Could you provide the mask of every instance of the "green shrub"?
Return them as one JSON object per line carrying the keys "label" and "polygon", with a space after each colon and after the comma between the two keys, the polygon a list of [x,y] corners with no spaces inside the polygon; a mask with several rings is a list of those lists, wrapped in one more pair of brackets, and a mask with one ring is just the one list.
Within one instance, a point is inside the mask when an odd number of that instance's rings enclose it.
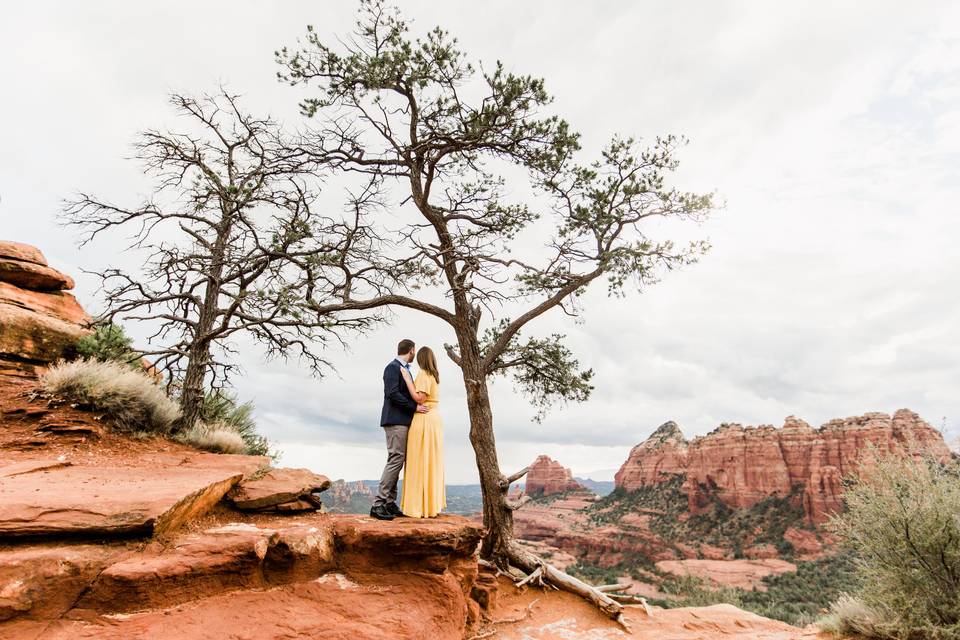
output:
{"label": "green shrub", "polygon": [[847,553],[811,561],[797,562],[797,571],[764,577],[762,581],[765,590],[755,589],[741,593],[739,606],[763,616],[781,620],[797,626],[804,626],[817,620],[825,609],[844,593],[857,588],[857,581],[853,568],[854,559]]}
{"label": "green shrub", "polygon": [[831,525],[842,541],[858,554],[855,570],[862,584],[851,599],[846,599],[834,608],[831,624],[849,629],[870,628],[870,636],[900,640],[960,638],[960,477],[956,463],[945,466],[936,461],[890,456],[865,469],[845,493],[847,510],[833,519]]}
{"label": "green shrub", "polygon": [[657,589],[671,597],[657,600],[656,605],[670,608],[685,606],[706,606],[719,603],[728,603],[769,618],[777,619],[798,626],[804,626],[816,620],[827,607],[845,591],[855,588],[852,557],[845,555],[824,557],[815,561],[798,562],[796,571],[762,578],[763,589],[755,588],[749,590],[711,585],[699,578],[688,575],[666,575]]}
{"label": "green shrub", "polygon": [[253,455],[271,455],[268,440],[257,432],[257,426],[253,416],[254,408],[252,402],[239,403],[235,395],[228,391],[220,389],[209,392],[205,395],[201,411],[201,420],[208,425],[214,425],[221,429],[231,429],[241,438],[245,445],[243,452]]}
{"label": "green shrub", "polygon": [[96,327],[93,333],[80,338],[76,344],[76,350],[79,358],[111,362],[118,362],[128,365],[133,368],[140,368],[141,354],[132,348],[132,339],[127,335],[121,326],[113,324],[104,324]]}
{"label": "green shrub", "polygon": [[41,378],[41,386],[47,393],[92,410],[104,413],[114,428],[120,431],[168,435],[173,423],[180,415],[178,406],[155,381],[141,370],[135,370],[120,362],[82,359],[53,365]]}

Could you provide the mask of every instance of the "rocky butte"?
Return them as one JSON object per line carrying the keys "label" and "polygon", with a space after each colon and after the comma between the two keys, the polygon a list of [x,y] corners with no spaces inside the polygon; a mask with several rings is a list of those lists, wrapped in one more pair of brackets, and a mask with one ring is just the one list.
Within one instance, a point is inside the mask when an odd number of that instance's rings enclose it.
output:
{"label": "rocky butte", "polygon": [[684,476],[683,490],[688,496],[690,513],[700,513],[715,497],[731,508],[748,508],[771,496],[800,495],[806,520],[813,524],[821,524],[842,507],[843,479],[855,473],[859,467],[884,454],[908,455],[924,453],[948,459],[950,451],[939,432],[909,409],[900,409],[892,415],[877,413],[832,420],[817,429],[790,415],[780,430],[771,426],[745,427],[738,424],[724,424],[709,434],[687,441],[675,423],[667,421],[644,442],[634,447],[616,475],[616,485],[628,491],[657,484],[676,476]]}
{"label": "rocky butte", "polygon": [[526,476],[525,487],[525,493],[533,497],[549,495],[571,491],[586,490],[586,488],[574,479],[570,470],[548,456],[540,455],[530,466]]}

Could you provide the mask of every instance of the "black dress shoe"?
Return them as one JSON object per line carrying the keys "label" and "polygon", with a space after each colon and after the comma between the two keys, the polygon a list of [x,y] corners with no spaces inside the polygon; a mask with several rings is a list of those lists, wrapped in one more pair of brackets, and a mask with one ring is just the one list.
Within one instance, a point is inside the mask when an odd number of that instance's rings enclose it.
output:
{"label": "black dress shoe", "polygon": [[370,516],[379,520],[384,520],[388,521],[394,519],[395,516],[391,513],[386,506],[382,505],[378,505],[371,508],[370,512]]}
{"label": "black dress shoe", "polygon": [[386,511],[395,517],[407,517],[396,503],[391,502],[386,505]]}

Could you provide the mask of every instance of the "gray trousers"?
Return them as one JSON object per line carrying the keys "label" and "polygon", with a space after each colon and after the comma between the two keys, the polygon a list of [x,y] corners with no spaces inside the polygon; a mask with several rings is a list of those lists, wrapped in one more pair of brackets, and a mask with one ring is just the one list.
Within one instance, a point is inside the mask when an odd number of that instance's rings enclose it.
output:
{"label": "gray trousers", "polygon": [[382,473],[376,497],[374,501],[374,506],[389,504],[396,501],[398,491],[397,486],[401,470],[404,466],[407,443],[407,435],[409,427],[405,425],[388,425],[383,427],[385,434],[388,454],[386,464]]}

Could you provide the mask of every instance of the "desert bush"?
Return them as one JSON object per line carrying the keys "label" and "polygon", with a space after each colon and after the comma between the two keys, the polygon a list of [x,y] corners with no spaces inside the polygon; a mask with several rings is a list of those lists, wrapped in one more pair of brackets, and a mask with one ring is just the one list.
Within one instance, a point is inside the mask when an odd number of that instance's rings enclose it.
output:
{"label": "desert bush", "polygon": [[178,406],[153,379],[139,369],[135,370],[120,362],[91,359],[82,359],[69,362],[60,362],[49,369],[41,378],[41,385],[45,392],[94,411],[101,412],[107,416],[112,427],[120,431],[149,433],[161,435],[169,434],[172,424],[180,415]]}
{"label": "desert bush", "polygon": [[209,424],[198,423],[193,427],[177,435],[176,440],[201,449],[218,453],[239,454],[247,453],[247,445],[243,438],[230,426],[220,423]]}
{"label": "desert bush", "polygon": [[817,622],[819,628],[826,632],[844,636],[885,637],[884,625],[881,621],[881,616],[858,599],[847,594],[842,594],[838,600],[831,605],[829,614]]}
{"label": "desert bush", "polygon": [[121,326],[114,324],[103,324],[96,327],[93,332],[79,339],[76,344],[77,355],[81,358],[102,361],[113,361],[122,363],[134,368],[140,368],[140,362],[141,354],[132,348],[132,339],[127,335]]}
{"label": "desert bush", "polygon": [[858,632],[875,637],[902,640],[924,639],[941,640],[960,638],[960,478],[956,464],[944,465],[937,461],[890,456],[863,470],[845,494],[847,509],[830,522],[842,541],[856,552],[855,569],[861,584],[853,599],[839,600],[833,612],[833,624],[871,630]]}
{"label": "desert bush", "polygon": [[209,425],[219,425],[219,428],[233,430],[241,438],[245,445],[244,452],[253,455],[270,455],[269,442],[257,432],[257,426],[252,414],[254,408],[252,402],[239,403],[235,395],[228,391],[220,389],[212,391],[206,394],[203,400],[200,416],[201,421]]}

